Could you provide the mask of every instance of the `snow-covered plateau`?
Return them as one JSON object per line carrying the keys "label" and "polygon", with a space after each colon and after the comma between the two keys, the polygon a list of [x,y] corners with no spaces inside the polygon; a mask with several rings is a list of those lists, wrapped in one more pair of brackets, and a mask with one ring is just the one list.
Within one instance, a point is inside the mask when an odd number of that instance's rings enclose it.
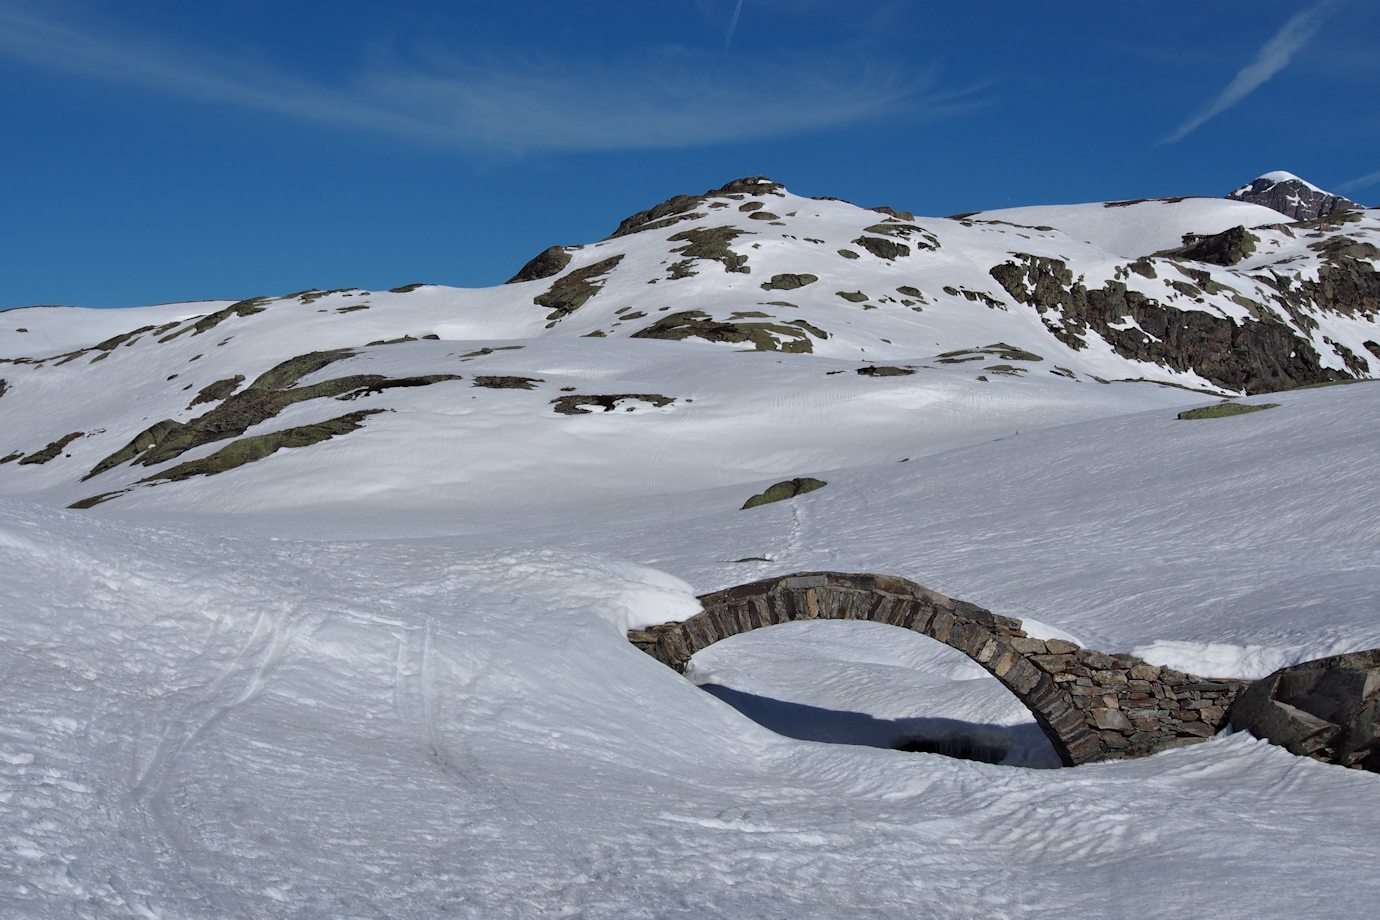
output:
{"label": "snow-covered plateau", "polygon": [[[1337,917],[1369,915],[1380,896],[1380,775],[1314,762],[1237,731],[1153,756],[1060,769],[1030,711],[975,662],[919,634],[875,623],[817,621],[761,628],[701,651],[684,677],[630,645],[626,630],[693,616],[701,594],[779,574],[824,570],[894,574],[1025,622],[1028,631],[1210,677],[1259,678],[1286,664],[1380,645],[1380,343],[1380,212],[1366,209],[1300,223],[1239,200],[1179,199],[1042,207],[937,219],[801,197],[755,178],[633,215],[606,241],[545,251],[506,286],[473,290],[421,285],[114,310],[23,308],[0,319],[0,917],[947,918]],[[915,735],[961,739],[997,763],[892,749]],[[808,494],[743,510],[744,501],[775,483],[803,476],[826,483]],[[1182,421],[1179,412],[1224,401],[1267,410]]]}

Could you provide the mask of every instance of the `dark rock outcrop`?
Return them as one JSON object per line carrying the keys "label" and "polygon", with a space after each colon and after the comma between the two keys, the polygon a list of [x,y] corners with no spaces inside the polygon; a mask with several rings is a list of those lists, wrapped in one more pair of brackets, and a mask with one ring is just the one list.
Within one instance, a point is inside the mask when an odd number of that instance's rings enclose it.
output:
{"label": "dark rock outcrop", "polygon": [[83,432],[78,431],[70,433],[48,444],[43,448],[28,455],[18,461],[19,465],[27,465],[44,464],[59,456],[71,442],[83,436]]}
{"label": "dark rock outcrop", "polygon": [[1229,711],[1230,726],[1286,748],[1292,753],[1353,768],[1380,773],[1380,648],[1319,659],[1283,668],[1244,689]]}
{"label": "dark rock outcrop", "polygon": [[754,495],[747,499],[739,510],[745,510],[767,504],[785,500],[817,490],[828,484],[824,481],[810,477],[800,477],[773,484],[762,492]]}
{"label": "dark rock outcrop", "polygon": [[[1195,372],[1219,387],[1255,394],[1337,379],[1343,374],[1323,366],[1313,346],[1281,321],[1271,318],[1237,322],[1204,310],[1170,308],[1116,280],[1091,289],[1076,279],[1066,263],[1051,258],[1015,253],[1022,263],[1007,262],[990,269],[990,273],[1015,300],[1034,307],[1051,333],[1075,350],[1087,347],[1086,336],[1091,330],[1109,343],[1118,354],[1133,360],[1153,362],[1177,371]],[[1135,325],[1123,325],[1129,317]]]}
{"label": "dark rock outcrop", "polygon": [[760,286],[765,290],[792,290],[809,285],[819,280],[818,276],[810,273],[783,273],[774,275],[771,279]]}
{"label": "dark rock outcrop", "polygon": [[164,419],[145,429],[119,450],[101,460],[82,480],[90,479],[125,463],[135,463],[150,467],[175,459],[188,451],[209,443],[237,438],[250,428],[275,417],[291,405],[315,399],[351,400],[393,388],[423,386],[444,381],[460,379],[458,375],[442,374],[397,378],[374,374],[356,374],[299,386],[302,379],[356,353],[352,348],[301,354],[264,372],[242,391],[230,395],[212,409],[186,422]]}
{"label": "dark rock outcrop", "polygon": [[1259,239],[1242,225],[1215,234],[1187,236],[1182,247],[1156,254],[1160,257],[1177,258],[1225,266],[1235,265],[1254,252]]}
{"label": "dark rock outcrop", "polygon": [[604,281],[602,277],[616,267],[623,258],[621,253],[573,271],[556,280],[546,292],[532,299],[535,304],[550,309],[547,320],[557,321],[576,311],[602,288]]}
{"label": "dark rock outcrop", "polygon": [[558,274],[568,266],[572,258],[570,252],[563,246],[550,246],[530,260],[511,278],[505,283],[509,284],[542,279]]}
{"label": "dark rock outcrop", "polygon": [[821,339],[828,339],[828,333],[804,320],[793,320],[782,323],[730,321],[715,320],[702,311],[693,310],[668,314],[649,326],[634,333],[631,338],[653,338],[674,341],[692,338],[713,342],[752,345],[757,351],[778,351],[802,353],[812,353],[811,336]]}
{"label": "dark rock outcrop", "polygon": [[1227,198],[1265,206],[1284,214],[1294,220],[1310,220],[1345,210],[1359,209],[1361,205],[1344,197],[1329,193],[1287,172],[1272,172],[1259,177],[1228,194]]}
{"label": "dark rock outcrop", "polygon": [[692,213],[709,198],[718,197],[737,198],[781,193],[783,186],[761,175],[733,180],[718,189],[712,189],[699,196],[677,195],[649,209],[635,213],[622,221],[608,239],[612,239],[647,230],[656,229],[701,215]]}
{"label": "dark rock outcrop", "polygon": [[[638,393],[618,393],[614,394],[570,395],[562,396],[552,400],[553,412],[564,415],[581,415],[590,414],[596,406],[605,412],[612,412],[625,402],[640,402],[649,404],[658,409],[672,404],[677,400],[660,394]],[[631,405],[622,407],[627,411],[634,411],[636,407]]]}

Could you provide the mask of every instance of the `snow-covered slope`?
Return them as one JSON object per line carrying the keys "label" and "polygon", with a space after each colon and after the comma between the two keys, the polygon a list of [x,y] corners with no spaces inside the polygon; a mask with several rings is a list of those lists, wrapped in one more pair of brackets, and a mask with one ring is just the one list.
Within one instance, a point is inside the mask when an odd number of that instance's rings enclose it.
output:
{"label": "snow-covered slope", "polygon": [[[499,289],[308,292],[274,299],[116,311],[28,308],[0,320],[0,917],[950,917],[1291,916],[1364,914],[1380,895],[1374,827],[1380,778],[1308,761],[1240,734],[1141,760],[1053,770],[1033,717],[978,666],[921,636],[869,623],[805,623],[737,636],[696,656],[688,681],[629,645],[624,630],[693,614],[699,593],[799,570],[877,571],[909,578],[1055,635],[1203,675],[1254,677],[1291,662],[1380,644],[1380,485],[1373,474],[1380,384],[1272,392],[1268,411],[1188,422],[1175,417],[1277,369],[1282,383],[1374,375],[1376,216],[1213,233],[1173,255],[1137,259],[1061,230],[877,213],[750,179],[636,214],[608,241],[545,253]],[[993,764],[888,749],[915,735],[963,740]],[[776,481],[803,475],[827,484],[790,500],[742,511],[745,499]]]}
{"label": "snow-covered slope", "polygon": [[1057,229],[1066,235],[1127,259],[1135,259],[1182,246],[1186,235],[1212,235],[1240,226],[1249,228],[1280,223],[1280,214],[1270,208],[1251,203],[1212,198],[1189,197],[1064,205],[1030,206],[983,211],[969,216],[974,221],[1001,222],[1033,228],[1046,227]]}
{"label": "snow-covered slope", "polygon": [[[1012,427],[1014,418],[1043,425],[1187,399],[1183,391],[1102,389],[1104,381],[1147,380],[1205,392],[1255,392],[1379,371],[1380,219],[1366,212],[1329,225],[1211,231],[1254,207],[1225,201],[1125,206],[1072,206],[1067,212],[1125,224],[1117,234],[1145,233],[1153,247],[1193,226],[1207,235],[1169,256],[1128,258],[1055,229],[992,220],[912,218],[792,195],[768,180],[750,178],[697,197],[677,198],[624,222],[615,236],[588,246],[547,250],[508,285],[476,291],[414,285],[387,292],[315,291],[204,308],[181,304],[148,308],[114,312],[42,308],[6,312],[0,327],[0,493],[34,495],[59,503],[113,501],[126,508],[241,510],[339,503],[357,506],[445,502],[468,511],[522,506],[529,491],[518,476],[495,475],[522,469],[564,481],[567,501],[600,500],[636,481],[651,494],[692,491],[898,453],[894,414],[901,405],[925,410],[932,452]],[[618,436],[629,466],[657,473],[592,481],[586,471],[603,466],[603,436]],[[713,466],[686,461],[685,444],[724,443]],[[556,465],[539,445],[554,445],[567,463]],[[1179,215],[1144,224],[1145,210]],[[748,438],[721,436],[747,424]]]}

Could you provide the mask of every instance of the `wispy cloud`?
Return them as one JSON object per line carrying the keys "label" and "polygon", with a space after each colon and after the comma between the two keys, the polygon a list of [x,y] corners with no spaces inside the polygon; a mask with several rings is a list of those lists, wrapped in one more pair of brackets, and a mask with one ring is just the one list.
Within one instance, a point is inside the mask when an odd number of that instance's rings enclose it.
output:
{"label": "wispy cloud", "polygon": [[913,75],[862,56],[855,62],[823,64],[809,54],[758,54],[741,61],[711,51],[672,47],[639,51],[611,64],[513,55],[483,59],[432,58],[424,63],[371,65],[334,84],[255,62],[251,65],[201,49],[189,50],[149,38],[68,23],[23,4],[0,0],[0,58],[36,69],[131,85],[204,103],[227,104],[323,124],[367,130],[402,139],[486,152],[579,151],[692,147],[781,136],[886,117],[943,117],[979,108],[981,86],[942,92],[931,73]]}
{"label": "wispy cloud", "polygon": [[1176,143],[1211,119],[1233,107],[1287,66],[1298,51],[1305,46],[1338,4],[1339,0],[1326,0],[1293,16],[1258,52],[1255,60],[1240,70],[1226,87],[1200,111],[1162,139],[1161,144]]}
{"label": "wispy cloud", "polygon": [[730,46],[738,25],[742,10],[743,4],[743,0],[737,0],[726,35],[724,46],[726,50]]}
{"label": "wispy cloud", "polygon": [[1339,184],[1336,187],[1337,191],[1347,194],[1357,190],[1366,188],[1376,184],[1380,183],[1380,171],[1376,171]]}

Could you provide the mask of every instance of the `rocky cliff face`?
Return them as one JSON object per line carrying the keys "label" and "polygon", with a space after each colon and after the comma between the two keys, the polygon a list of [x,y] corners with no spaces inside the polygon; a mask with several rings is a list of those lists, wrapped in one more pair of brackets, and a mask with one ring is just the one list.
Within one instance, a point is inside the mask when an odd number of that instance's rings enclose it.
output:
{"label": "rocky cliff face", "polygon": [[1344,197],[1330,193],[1290,173],[1277,171],[1260,176],[1228,194],[1227,198],[1261,205],[1278,211],[1294,220],[1311,220],[1341,211],[1359,209],[1363,206]]}

